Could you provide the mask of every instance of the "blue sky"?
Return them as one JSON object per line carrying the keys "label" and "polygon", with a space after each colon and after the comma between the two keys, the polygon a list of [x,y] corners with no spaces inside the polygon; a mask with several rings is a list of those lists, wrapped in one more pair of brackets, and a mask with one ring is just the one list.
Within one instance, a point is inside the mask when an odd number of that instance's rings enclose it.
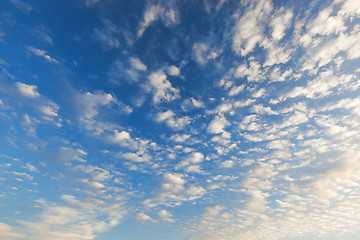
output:
{"label": "blue sky", "polygon": [[0,7],[0,239],[73,240],[92,239],[125,240],[274,239],[356,239],[360,237],[360,61],[360,2],[356,0],[319,0],[291,1],[267,0],[129,1],[107,0],[44,1],[2,0]]}

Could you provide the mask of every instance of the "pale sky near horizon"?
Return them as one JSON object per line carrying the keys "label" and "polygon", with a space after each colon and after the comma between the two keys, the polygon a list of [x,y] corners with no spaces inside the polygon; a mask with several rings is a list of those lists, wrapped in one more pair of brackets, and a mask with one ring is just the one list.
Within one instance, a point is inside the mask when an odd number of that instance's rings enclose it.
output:
{"label": "pale sky near horizon", "polygon": [[257,240],[360,239],[360,0],[167,0],[76,0],[70,1],[50,0],[1,0],[0,5],[0,240],[89,240]]}

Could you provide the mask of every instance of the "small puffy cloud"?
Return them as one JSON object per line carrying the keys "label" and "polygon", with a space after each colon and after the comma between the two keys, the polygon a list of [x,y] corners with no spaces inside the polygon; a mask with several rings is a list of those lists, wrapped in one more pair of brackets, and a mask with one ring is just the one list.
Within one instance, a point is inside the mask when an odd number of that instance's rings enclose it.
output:
{"label": "small puffy cloud", "polygon": [[193,46],[192,53],[193,51],[193,56],[197,63],[201,65],[205,65],[207,63],[211,60],[215,59],[221,55],[222,53],[222,51],[220,50],[216,50],[211,48],[208,44],[204,43],[195,43]]}
{"label": "small puffy cloud", "polygon": [[136,153],[128,152],[130,153],[123,153],[122,156],[123,157],[128,160],[135,162],[148,162],[151,158],[148,154],[144,154]]}
{"label": "small puffy cloud", "polygon": [[221,166],[224,168],[231,168],[234,164],[234,162],[230,160],[227,160],[223,162],[222,161]]}
{"label": "small puffy cloud", "polygon": [[[111,136],[110,139],[112,142],[118,144],[123,147],[128,147],[135,150],[138,149],[139,145],[139,142],[131,137],[129,132],[122,130],[124,131],[119,132],[118,130],[114,130],[114,135]],[[131,156],[129,155],[127,156],[131,158]]]}
{"label": "small puffy cloud", "polygon": [[115,60],[112,64],[107,74],[109,78],[113,83],[120,82],[124,80],[126,80],[131,83],[136,82],[137,82],[147,69],[147,66],[138,58],[134,57],[130,57],[128,62],[123,62],[119,60]]}
{"label": "small puffy cloud", "polygon": [[266,208],[266,203],[267,205],[266,198],[262,192],[257,190],[252,190],[250,193],[250,198],[247,203],[246,205],[246,209],[252,212],[258,213],[263,212]]}
{"label": "small puffy cloud", "polygon": [[99,92],[93,93],[88,92],[76,95],[76,98],[80,113],[79,120],[84,128],[88,130],[92,131],[96,134],[100,134],[106,130],[114,129],[110,125],[105,123],[98,120],[99,113],[102,107],[107,106],[113,103],[119,104],[117,100],[110,94]]}
{"label": "small puffy cloud", "polygon": [[210,133],[216,134],[221,133],[225,131],[224,128],[229,125],[229,123],[226,119],[225,117],[215,116],[213,120],[212,120],[208,126],[207,131]]}
{"label": "small puffy cloud", "polygon": [[176,99],[180,98],[179,91],[177,88],[172,87],[172,86],[166,75],[162,70],[158,70],[158,71],[151,73],[149,77],[149,85],[153,94],[153,99],[154,103],[159,103],[163,101],[168,102],[172,101]]}
{"label": "small puffy cloud", "polygon": [[193,152],[186,158],[177,165],[177,169],[178,168],[190,165],[193,166],[188,169],[188,172],[199,172],[196,170],[200,170],[198,166],[196,165],[191,165],[193,164],[197,164],[201,163],[204,159],[204,155],[202,153],[198,152]]}
{"label": "small puffy cloud", "polygon": [[182,117],[177,117],[173,111],[170,110],[166,110],[168,111],[158,113],[155,118],[157,122],[166,122],[167,125],[172,128],[176,130],[180,130],[181,129],[185,126],[189,124],[191,122],[191,118],[186,116]]}
{"label": "small puffy cloud", "polygon": [[172,222],[174,222],[174,219],[170,218],[172,217],[172,214],[167,211],[163,209],[164,210],[160,210],[158,213],[159,218],[163,221]]}
{"label": "small puffy cloud", "polygon": [[16,85],[21,94],[25,96],[33,98],[38,97],[41,95],[37,92],[37,86],[35,85],[28,85],[23,83],[17,82]]}
{"label": "small puffy cloud", "polygon": [[147,66],[143,63],[142,63],[140,59],[134,57],[130,57],[129,61],[130,61],[132,67],[136,69],[136,70],[143,71],[147,70]]}
{"label": "small puffy cloud", "polygon": [[135,218],[142,221],[150,221],[156,223],[154,222],[158,222],[156,220],[152,218],[148,215],[144,214],[146,213],[140,212],[136,214]]}
{"label": "small puffy cloud", "polygon": [[205,212],[203,214],[203,218],[208,219],[212,219],[219,215],[225,208],[223,205],[214,205],[216,206],[211,206],[207,207]]}
{"label": "small puffy cloud", "polygon": [[191,136],[187,134],[175,134],[177,135],[173,135],[170,139],[176,142],[184,142],[190,138]]}
{"label": "small puffy cloud", "polygon": [[264,38],[264,34],[265,22],[268,18],[273,8],[271,0],[258,0],[256,1],[249,1],[252,3],[246,9],[244,14],[240,17],[238,19],[234,28],[234,32],[232,46],[233,50],[238,54],[242,56],[245,56],[251,52],[252,52],[256,45],[261,42]]}
{"label": "small puffy cloud", "polygon": [[162,184],[162,189],[166,191],[173,192],[175,193],[180,191],[184,189],[184,184],[187,182],[183,179],[183,175],[176,173],[166,173],[163,178],[164,182]]}
{"label": "small puffy cloud", "polygon": [[260,98],[264,96],[266,92],[264,88],[260,88],[259,90],[255,92],[252,96],[255,98]]}
{"label": "small puffy cloud", "polygon": [[240,78],[247,77],[247,80],[250,82],[259,82],[263,80],[265,78],[264,73],[262,69],[260,64],[255,60],[250,60],[249,65],[245,64],[240,64],[236,69],[234,73],[234,77],[236,78]]}
{"label": "small puffy cloud", "polygon": [[88,186],[92,188],[99,189],[105,188],[105,185],[99,182],[94,181],[90,181],[87,179],[81,179],[80,181]]}
{"label": "small puffy cloud", "polygon": [[47,53],[45,50],[38,49],[34,47],[30,46],[26,48],[28,49],[28,51],[33,54],[44,58],[46,60],[51,63],[59,63],[58,60],[57,60],[53,58],[49,55]]}
{"label": "small puffy cloud", "polygon": [[107,19],[104,19],[102,25],[94,29],[93,36],[92,34],[93,39],[103,44],[104,48],[107,49],[117,48],[120,46],[120,42],[117,37],[119,30],[116,25]]}
{"label": "small puffy cloud", "polygon": [[229,96],[233,96],[237,95],[242,91],[244,90],[245,86],[246,85],[241,85],[239,86],[234,86],[230,89],[229,94]]}
{"label": "small puffy cloud", "polygon": [[274,111],[269,107],[264,107],[263,105],[259,104],[258,105],[254,105],[252,108],[252,109],[255,113],[262,114],[277,115],[278,115],[278,113]]}
{"label": "small puffy cloud", "polygon": [[174,7],[169,4],[165,6],[159,4],[157,5],[152,5],[146,8],[145,13],[144,11],[143,21],[140,22],[138,29],[137,36],[138,38],[142,37],[142,36],[147,28],[154,22],[158,20],[161,20],[164,24],[166,27],[177,24],[179,22],[179,18],[177,13]]}
{"label": "small puffy cloud", "polygon": [[51,117],[55,117],[58,116],[59,106],[56,104],[52,102],[48,105],[44,105],[40,107],[40,111],[47,116]]}
{"label": "small puffy cloud", "polygon": [[273,30],[271,34],[273,39],[278,41],[282,39],[284,37],[286,29],[288,29],[290,26],[293,15],[293,13],[290,9],[286,10],[283,8],[279,10],[272,19],[270,23],[270,25],[273,29]]}
{"label": "small puffy cloud", "polygon": [[189,196],[190,194],[189,200],[194,200],[202,196],[206,193],[206,190],[204,188],[195,186],[193,186],[189,187],[186,191],[186,192]]}
{"label": "small puffy cloud", "polygon": [[180,69],[174,65],[172,65],[167,68],[167,73],[171,76],[176,76],[180,75]]}

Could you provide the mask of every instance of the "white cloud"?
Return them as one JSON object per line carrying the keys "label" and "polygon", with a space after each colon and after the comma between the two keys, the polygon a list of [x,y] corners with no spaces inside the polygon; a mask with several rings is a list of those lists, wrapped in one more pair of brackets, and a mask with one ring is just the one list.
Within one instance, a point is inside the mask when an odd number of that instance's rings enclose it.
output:
{"label": "white cloud", "polygon": [[184,142],[190,138],[191,136],[187,134],[175,134],[177,135],[173,135],[170,139],[176,142]]}
{"label": "white cloud", "polygon": [[137,69],[135,70],[143,71],[147,70],[147,66],[143,63],[140,60],[140,59],[134,57],[130,57],[130,59],[129,60],[133,68]]}
{"label": "white cloud", "polygon": [[42,57],[48,61],[48,62],[53,63],[59,63],[59,61],[53,58],[49,55],[47,53],[45,50],[42,50],[35,48],[31,46],[29,46],[28,48],[27,46],[28,51],[35,55]]}
{"label": "white cloud", "polygon": [[241,86],[236,86],[232,87],[230,91],[229,92],[229,96],[233,96],[237,95],[242,91],[244,90],[245,86],[246,85],[239,85]]}
{"label": "white cloud", "polygon": [[222,50],[218,50],[211,48],[208,44],[204,43],[195,43],[193,46],[193,50],[192,48],[194,58],[198,64],[199,63],[200,65],[204,65],[207,63],[211,60],[215,59],[221,55],[222,54]]}
{"label": "white cloud", "polygon": [[179,21],[179,17],[176,11],[169,3],[168,6],[156,5],[152,5],[146,8],[143,18],[143,20],[139,25],[137,35],[138,38],[142,37],[142,36],[147,28],[154,22],[158,20],[161,20],[164,24],[166,27],[177,24]]}
{"label": "white cloud", "polygon": [[221,166],[224,168],[229,168],[233,167],[234,163],[234,162],[230,160],[227,160],[223,162],[222,161]]}
{"label": "white cloud", "polygon": [[180,69],[176,66],[172,65],[168,67],[167,72],[170,76],[176,76],[180,75]]}
{"label": "white cloud", "polygon": [[177,166],[178,167],[189,166],[187,165],[193,164],[197,164],[201,163],[204,159],[204,155],[202,153],[198,152],[194,152],[192,153],[184,160],[180,162]]}
{"label": "white cloud", "polygon": [[173,222],[174,222],[174,219],[170,218],[172,217],[172,214],[167,211],[163,209],[164,210],[160,210],[158,213],[158,215],[162,221]]}
{"label": "white cloud", "polygon": [[301,96],[314,99],[322,98],[331,94],[334,88],[339,88],[348,84],[354,79],[354,75],[349,75],[335,76],[331,70],[327,70],[329,71],[321,72],[317,78],[308,82],[307,86],[301,87],[297,87],[293,88],[290,92],[286,94],[286,98],[295,98]]}
{"label": "white cloud", "polygon": [[128,160],[135,162],[148,162],[151,158],[148,154],[144,154],[128,152],[129,153],[123,153],[122,156],[123,157]]}
{"label": "white cloud", "polygon": [[40,107],[40,111],[47,116],[51,117],[55,117],[59,115],[58,114],[59,106],[58,105],[54,103],[50,103],[49,105],[42,106]]}
{"label": "white cloud", "polygon": [[142,212],[138,212],[140,213],[137,213],[135,217],[136,217],[136,219],[143,221],[150,221],[156,223],[157,221],[144,213]]}
{"label": "white cloud", "polygon": [[38,207],[43,209],[39,215],[33,216],[31,221],[23,221],[22,223],[33,239],[45,240],[50,239],[66,240],[67,239],[80,239],[78,240],[93,239],[96,237],[96,233],[101,233],[106,231],[118,224],[124,213],[121,203],[113,203],[96,199],[90,197],[86,199],[77,199],[76,197],[69,195],[62,195],[61,199],[65,200],[65,204],[48,204],[43,201],[38,201],[41,205]]}
{"label": "white cloud", "polygon": [[177,117],[174,112],[170,111],[172,110],[166,110],[168,111],[158,113],[156,116],[156,121],[161,122],[166,122],[167,125],[172,128],[176,130],[179,130],[183,128],[191,122],[191,118],[186,116],[181,117]]}
{"label": "white cloud", "polygon": [[216,206],[211,206],[207,207],[205,212],[203,214],[203,218],[207,219],[211,219],[216,217],[226,208],[222,205],[214,205]]}
{"label": "white cloud", "polygon": [[246,64],[240,64],[236,69],[234,75],[235,78],[242,78],[246,76],[248,81],[251,82],[259,82],[263,80],[264,78],[264,74],[262,70],[261,69],[261,65],[255,60],[250,60],[249,64],[249,68]]}
{"label": "white cloud", "polygon": [[9,240],[21,238],[25,238],[26,237],[25,235],[20,233],[12,227],[9,225],[0,222],[0,239]]}
{"label": "white cloud", "polygon": [[271,20],[270,25],[273,29],[272,34],[272,38],[277,41],[281,40],[284,37],[286,29],[288,29],[290,26],[293,15],[293,13],[291,10],[282,8],[277,12]]}
{"label": "white cloud", "polygon": [[232,47],[235,53],[245,56],[251,52],[252,52],[256,45],[261,42],[264,38],[264,21],[267,20],[273,8],[271,1],[267,0],[259,0],[257,1],[252,1],[250,6],[247,7],[244,14],[238,19],[234,28],[234,31]]}
{"label": "white cloud", "polygon": [[266,208],[266,203],[267,205],[266,198],[262,192],[257,190],[252,190],[250,193],[251,196],[247,203],[246,208],[247,210],[258,213],[263,212]]}
{"label": "white cloud", "polygon": [[255,113],[262,114],[277,115],[278,115],[278,113],[274,111],[269,107],[264,107],[263,105],[259,104],[258,105],[254,105],[252,108],[252,109]]}
{"label": "white cloud", "polygon": [[99,182],[94,181],[90,181],[87,179],[81,179],[81,182],[92,188],[99,189],[105,188],[105,185]]}
{"label": "white cloud", "polygon": [[207,128],[208,132],[215,134],[221,133],[225,131],[224,128],[229,125],[229,123],[226,119],[225,117],[215,116],[213,120],[210,123]]}
{"label": "white cloud", "polygon": [[94,31],[92,37],[97,41],[103,44],[104,48],[107,49],[117,48],[120,46],[120,42],[117,37],[119,30],[116,25],[107,19],[104,19],[102,25],[94,29]]}
{"label": "white cloud", "polygon": [[40,95],[37,91],[37,86],[35,85],[28,85],[23,83],[17,82],[16,85],[21,94],[25,96],[35,98],[35,97],[39,97]]}
{"label": "white cloud", "polygon": [[26,169],[31,172],[39,172],[39,170],[35,167],[32,165],[28,163],[25,165],[21,167],[25,169]]}
{"label": "white cloud", "polygon": [[174,100],[180,98],[179,91],[179,90],[173,87],[167,78],[166,74],[161,70],[158,70],[158,71],[151,73],[149,77],[149,84],[153,93],[153,100],[155,103],[159,103],[163,101],[169,102]]}
{"label": "white cloud", "polygon": [[88,92],[86,93],[76,95],[76,99],[80,109],[80,113],[79,120],[84,128],[91,131],[96,134],[100,134],[104,132],[104,130],[109,130],[114,126],[110,126],[98,120],[97,119],[101,107],[110,105],[112,103],[117,103],[117,100],[110,94],[103,93],[97,92],[99,93],[92,93]]}

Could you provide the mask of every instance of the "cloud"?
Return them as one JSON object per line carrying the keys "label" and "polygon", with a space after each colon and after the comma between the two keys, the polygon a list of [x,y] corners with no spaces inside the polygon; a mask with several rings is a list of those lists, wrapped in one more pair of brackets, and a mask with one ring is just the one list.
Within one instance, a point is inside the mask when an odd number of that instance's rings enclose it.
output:
{"label": "cloud", "polygon": [[120,46],[120,42],[117,37],[119,30],[116,25],[109,20],[108,19],[104,19],[102,25],[94,29],[94,31],[92,35],[93,39],[103,44],[104,49],[108,50],[110,49],[117,48]]}
{"label": "cloud", "polygon": [[230,160],[227,160],[223,162],[222,161],[221,166],[224,168],[229,168],[233,167],[234,163],[234,162]]}
{"label": "cloud", "polygon": [[209,123],[207,130],[210,134],[211,133],[215,134],[222,133],[226,130],[223,129],[230,124],[229,123],[226,119],[225,117],[215,116],[213,120]]}
{"label": "cloud", "polygon": [[49,55],[47,53],[45,50],[41,50],[33,47],[32,46],[28,46],[30,47],[27,47],[28,51],[33,54],[44,58],[46,60],[51,63],[57,63],[58,65],[59,61],[53,58]]}
{"label": "cloud", "polygon": [[240,55],[245,56],[254,50],[255,46],[259,43],[264,39],[264,21],[267,20],[273,8],[271,1],[267,0],[259,0],[251,2],[250,6],[247,6],[245,12],[242,16],[238,18],[236,24],[234,28],[234,33],[233,38],[232,47],[235,53]]}
{"label": "cloud", "polygon": [[83,0],[85,6],[89,7],[93,7],[95,5],[99,2],[101,1],[99,0]]}
{"label": "cloud", "polygon": [[35,98],[40,96],[40,95],[37,91],[37,86],[35,85],[28,85],[23,83],[17,82],[16,85],[21,94],[27,97]]}
{"label": "cloud", "polygon": [[173,65],[169,66],[167,69],[167,73],[171,76],[176,76],[180,75],[180,69],[177,67]]}
{"label": "cloud", "polygon": [[192,53],[193,51],[193,56],[197,63],[201,65],[205,65],[207,63],[211,60],[218,58],[222,53],[222,51],[220,50],[216,50],[210,47],[208,44],[198,42],[200,43],[195,43],[193,46]]}
{"label": "cloud", "polygon": [[144,13],[143,19],[140,23],[138,28],[137,37],[141,38],[147,28],[154,22],[158,20],[161,20],[164,24],[166,27],[171,26],[177,24],[179,21],[179,17],[176,10],[175,9],[171,4],[168,4],[168,6],[158,5],[151,5],[147,7]]}
{"label": "cloud", "polygon": [[136,219],[143,221],[150,221],[156,223],[157,221],[144,213],[142,212],[138,212],[140,213],[137,213],[135,217],[136,217]]}
{"label": "cloud", "polygon": [[9,240],[21,238],[25,238],[26,236],[23,234],[18,232],[9,225],[0,222],[0,239],[5,239]]}
{"label": "cloud", "polygon": [[107,74],[111,82],[115,83],[120,82],[124,80],[126,80],[131,83],[137,82],[143,75],[146,71],[147,70],[147,66],[138,58],[134,57],[130,57],[128,63],[127,62],[123,62],[119,60],[115,60],[111,66]]}
{"label": "cloud", "polygon": [[112,203],[100,201],[97,199],[92,198],[84,199],[79,199],[74,196],[68,195],[62,195],[62,199],[66,202],[62,204],[49,204],[40,200],[42,212],[37,216],[33,216],[32,221],[23,221],[22,224],[34,239],[44,240],[49,239],[57,239],[61,240],[70,239],[93,239],[96,237],[96,233],[101,233],[107,231],[119,223],[124,213],[122,205],[119,203]]}
{"label": "cloud", "polygon": [[190,138],[191,136],[187,134],[176,134],[172,136],[171,137],[170,139],[176,142],[180,142],[178,143],[184,142]]}
{"label": "cloud", "polygon": [[261,191],[253,190],[250,192],[250,196],[251,196],[247,203],[246,208],[249,211],[258,213],[262,212],[266,209],[267,201],[266,203],[266,198],[262,192]]}
{"label": "cloud", "polygon": [[106,106],[111,106],[111,104],[119,104],[117,100],[110,94],[99,92],[93,93],[88,92],[84,93],[80,93],[75,96],[79,110],[79,121],[81,124],[81,126],[95,134],[100,135],[106,130],[112,130],[115,126],[112,124],[101,121],[103,120],[99,117],[99,113],[102,108]]}
{"label": "cloud", "polygon": [[141,162],[147,162],[152,158],[147,154],[134,153],[128,152],[130,153],[123,153],[122,156],[123,157],[126,159],[131,161],[140,163]]}
{"label": "cloud", "polygon": [[216,217],[226,208],[222,205],[214,205],[216,206],[211,206],[207,207],[205,212],[203,214],[203,218],[207,219],[211,219]]}
{"label": "cloud", "polygon": [[230,91],[229,92],[229,96],[233,96],[237,95],[242,91],[244,90],[245,86],[246,85],[239,85],[241,86],[236,86],[232,87]]}
{"label": "cloud", "polygon": [[164,210],[160,210],[158,213],[159,218],[163,221],[171,222],[175,222],[174,219],[170,218],[172,217],[172,214],[167,211],[163,209]]}
{"label": "cloud", "polygon": [[147,70],[147,66],[140,61],[140,59],[133,57],[132,56],[129,60],[133,68],[137,69],[135,70],[143,71]]}
{"label": "cloud", "polygon": [[177,117],[173,111],[169,110],[166,110],[168,111],[158,113],[156,116],[156,121],[159,122],[166,122],[167,125],[172,128],[176,130],[178,130],[182,129],[191,122],[191,118],[186,116],[182,117]]}
{"label": "cloud", "polygon": [[52,45],[53,43],[53,41],[51,36],[51,32],[49,28],[44,25],[39,25],[37,26],[31,30],[33,35],[39,40],[41,41]]}
{"label": "cloud", "polygon": [[33,6],[28,3],[26,3],[20,0],[10,0],[11,3],[19,10],[25,14],[29,14],[33,9]]}
{"label": "cloud", "polygon": [[159,103],[165,101],[165,102],[169,102],[174,100],[180,98],[179,91],[177,88],[172,87],[172,86],[166,75],[162,70],[158,70],[158,71],[151,73],[148,78],[149,78],[149,85],[153,94],[153,99],[154,103]]}
{"label": "cloud", "polygon": [[293,12],[289,9],[281,8],[281,9],[277,11],[274,15],[271,20],[270,25],[273,29],[271,34],[273,39],[277,41],[279,41],[284,37],[285,33],[285,32],[290,26],[293,15]]}

